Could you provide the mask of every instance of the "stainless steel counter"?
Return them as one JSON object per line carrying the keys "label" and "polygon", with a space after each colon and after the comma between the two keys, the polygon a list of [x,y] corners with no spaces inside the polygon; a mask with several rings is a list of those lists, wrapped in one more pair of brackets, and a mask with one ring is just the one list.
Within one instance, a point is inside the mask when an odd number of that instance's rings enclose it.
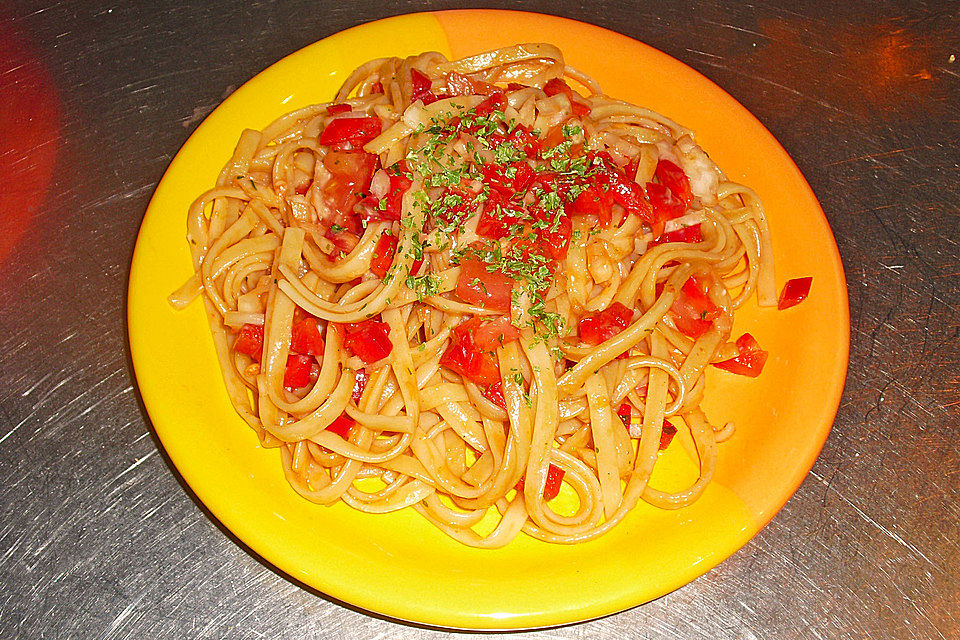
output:
{"label": "stainless steel counter", "polygon": [[[266,566],[205,512],[168,462],[137,396],[125,333],[125,291],[133,243],[148,200],[169,161],[197,124],[231,91],[280,57],[344,28],[396,13],[467,6],[461,2],[122,2],[7,2],[0,9],[0,514],[0,638],[437,638],[455,634],[396,623],[334,602]],[[960,7],[954,2],[577,2],[484,3],[556,14],[611,28],[662,50],[709,76],[760,118],[794,158],[822,203],[840,247],[849,287],[852,345],[846,389],[832,433],[807,480],[774,521],[734,556],[700,579],[654,602],[598,621],[529,634],[541,638],[868,639],[960,639],[960,84]]]}

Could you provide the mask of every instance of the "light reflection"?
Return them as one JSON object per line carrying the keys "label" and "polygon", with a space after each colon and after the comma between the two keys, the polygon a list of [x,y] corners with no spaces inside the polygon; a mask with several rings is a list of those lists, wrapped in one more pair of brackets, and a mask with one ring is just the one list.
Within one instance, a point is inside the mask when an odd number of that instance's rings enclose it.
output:
{"label": "light reflection", "polygon": [[0,111],[0,173],[4,178],[4,186],[0,191],[0,264],[10,254],[29,226],[34,216],[45,202],[60,144],[60,106],[51,76],[35,51],[20,33],[13,22],[0,14],[0,94],[3,98],[3,107]]}

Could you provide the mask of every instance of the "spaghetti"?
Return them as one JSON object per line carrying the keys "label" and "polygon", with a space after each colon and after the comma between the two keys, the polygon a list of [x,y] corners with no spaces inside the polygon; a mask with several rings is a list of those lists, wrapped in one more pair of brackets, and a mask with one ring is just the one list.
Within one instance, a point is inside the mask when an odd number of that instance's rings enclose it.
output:
{"label": "spaghetti", "polygon": [[[196,274],[169,299],[178,309],[202,297],[231,402],[266,447],[279,448],[286,477],[295,491],[310,501],[379,513],[412,507],[445,533],[471,547],[505,546],[521,532],[551,543],[574,543],[594,538],[617,524],[641,500],[665,509],[681,508],[700,497],[715,470],[718,443],[731,436],[733,425],[713,426],[700,408],[706,368],[712,364],[738,374],[757,375],[767,355],[747,333],[731,343],[732,313],[756,292],[760,305],[776,305],[769,235],[762,205],[751,189],[729,181],[683,127],[650,110],[607,97],[591,78],[566,65],[559,50],[548,44],[522,44],[450,62],[438,53],[370,61],[353,72],[332,101],[287,113],[261,131],[245,130],[215,186],[192,203],[187,226]],[[680,493],[666,493],[648,485],[656,462],[678,427],[688,430],[700,477]]]}

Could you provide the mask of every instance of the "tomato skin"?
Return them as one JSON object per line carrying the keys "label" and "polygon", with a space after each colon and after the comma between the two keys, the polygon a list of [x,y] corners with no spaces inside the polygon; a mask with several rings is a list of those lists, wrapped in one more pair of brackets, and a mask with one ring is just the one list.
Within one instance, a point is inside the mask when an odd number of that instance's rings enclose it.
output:
{"label": "tomato skin", "polygon": [[317,323],[317,319],[311,316],[307,316],[293,324],[291,331],[291,350],[299,354],[316,356],[323,354],[324,342],[320,334]]}
{"label": "tomato skin", "polygon": [[695,276],[691,276],[684,284],[669,311],[678,330],[687,336],[695,339],[703,335],[720,315],[720,309],[712,302]]}
{"label": "tomato skin", "polygon": [[777,306],[778,310],[786,309],[795,306],[807,298],[812,284],[812,277],[805,277],[792,279],[786,282],[781,292]]}
{"label": "tomato skin", "polygon": [[737,339],[736,343],[738,350],[738,355],[732,359],[712,364],[716,367],[735,374],[751,377],[759,376],[768,357],[768,352],[761,349],[755,338],[750,333],[745,333]]}
{"label": "tomato skin", "polygon": [[284,386],[290,388],[298,388],[306,386],[310,381],[310,372],[313,359],[308,356],[297,354],[289,354],[287,360],[283,382]]}
{"label": "tomato skin", "polygon": [[667,187],[661,184],[650,182],[646,186],[646,191],[655,221],[661,222],[682,216],[686,210],[686,206],[683,201],[679,198]]}
{"label": "tomato skin", "polygon": [[330,121],[321,133],[318,139],[319,144],[328,146],[349,143],[359,148],[382,133],[382,123],[378,117],[372,116],[363,116],[361,117],[347,117],[335,118]]}
{"label": "tomato skin", "polygon": [[629,325],[633,315],[633,311],[617,301],[602,311],[584,316],[578,323],[578,330],[582,341],[591,345],[598,345],[620,333]]}
{"label": "tomato skin", "polygon": [[689,179],[681,167],[666,159],[660,159],[655,170],[655,175],[659,182],[664,186],[678,199],[683,203],[684,210],[689,207],[693,199],[693,195]]}
{"label": "tomato skin", "polygon": [[383,233],[378,240],[374,250],[374,255],[371,261],[370,269],[378,278],[383,279],[392,263],[398,246],[398,240],[395,236],[385,233]]}
{"label": "tomato skin", "polygon": [[490,96],[498,93],[503,94],[503,90],[493,84],[471,78],[456,72],[451,72],[446,75],[446,93],[448,97],[475,95],[481,95]]}
{"label": "tomato skin", "polygon": [[505,400],[502,388],[502,380],[498,380],[497,382],[487,387],[483,392],[483,396],[502,409],[506,410]]}
{"label": "tomato skin", "polygon": [[460,264],[460,271],[455,292],[460,299],[469,304],[474,304],[488,309],[506,312],[510,309],[512,289],[515,283],[513,279],[499,272],[489,272],[484,264],[473,258],[463,258]]}
{"label": "tomato skin", "polygon": [[326,430],[336,434],[347,440],[353,427],[356,425],[356,422],[345,413],[341,413],[331,424],[326,427]]}
{"label": "tomato skin", "polygon": [[438,100],[437,96],[432,90],[432,82],[427,75],[415,68],[410,69],[413,92],[410,101],[415,102],[420,99],[424,105],[428,105]]}
{"label": "tomato skin", "polygon": [[242,326],[235,341],[234,346],[235,351],[246,354],[259,363],[262,357],[264,334],[264,329],[262,325],[251,324],[247,323]]}

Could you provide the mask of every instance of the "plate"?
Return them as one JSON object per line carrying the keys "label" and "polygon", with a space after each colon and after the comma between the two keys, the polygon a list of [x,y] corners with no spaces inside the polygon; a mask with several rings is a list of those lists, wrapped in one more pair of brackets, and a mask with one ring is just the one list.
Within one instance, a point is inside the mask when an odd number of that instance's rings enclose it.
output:
{"label": "plate", "polygon": [[[592,619],[646,602],[686,584],[730,556],[764,526],[795,491],[811,467],[832,425],[845,378],[849,341],[847,298],[841,263],[829,226],[807,183],[781,146],[745,108],[707,79],[669,56],[621,35],[587,24],[538,14],[485,10],[469,10],[406,15],[361,25],[308,46],[271,66],[237,90],[201,124],[177,155],[158,186],[144,218],[132,262],[128,301],[129,335],[134,366],[143,400],[160,440],[182,476],[209,510],[249,547],[287,574],[333,597],[378,614],[439,626],[478,629],[532,628]],[[754,380],[711,370],[705,408],[714,421],[735,420],[738,433],[721,447],[716,477],[698,503],[680,511],[663,511],[641,504],[623,523],[601,539],[574,546],[550,545],[522,536],[500,550],[473,550],[451,540],[411,510],[387,515],[361,514],[341,504],[326,508],[304,501],[285,483],[277,450],[260,449],[254,434],[235,414],[227,398],[200,303],[178,312],[169,307],[165,297],[192,273],[184,223],[189,202],[212,184],[244,127],[261,128],[286,111],[330,99],[351,70],[370,59],[436,50],[452,59],[506,45],[535,41],[553,42],[563,50],[567,63],[594,76],[609,94],[654,109],[695,130],[699,142],[732,179],[751,186],[763,197],[770,219],[779,285],[790,277],[814,276],[808,300],[788,311],[760,310],[751,304],[737,314],[735,332],[750,331],[771,354],[762,375]],[[667,489],[688,479],[693,465],[679,446],[663,455],[652,484]]]}

